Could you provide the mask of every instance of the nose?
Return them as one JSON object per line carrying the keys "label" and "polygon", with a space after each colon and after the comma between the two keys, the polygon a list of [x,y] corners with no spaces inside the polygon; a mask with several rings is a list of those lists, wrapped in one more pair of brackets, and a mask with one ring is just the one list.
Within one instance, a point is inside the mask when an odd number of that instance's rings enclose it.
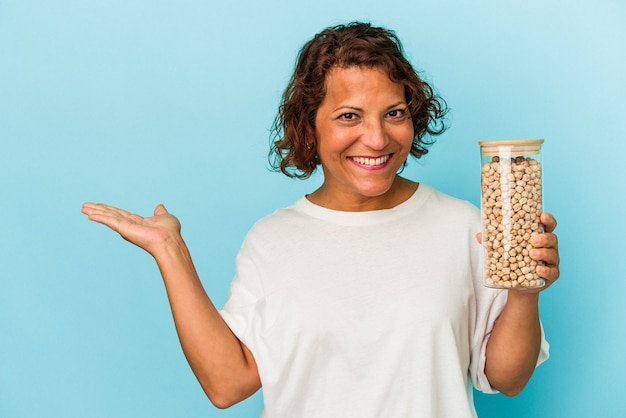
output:
{"label": "nose", "polygon": [[388,145],[389,141],[388,134],[385,127],[384,122],[377,118],[371,121],[365,125],[365,129],[362,133],[361,138],[361,142],[373,150],[379,151],[384,149]]}

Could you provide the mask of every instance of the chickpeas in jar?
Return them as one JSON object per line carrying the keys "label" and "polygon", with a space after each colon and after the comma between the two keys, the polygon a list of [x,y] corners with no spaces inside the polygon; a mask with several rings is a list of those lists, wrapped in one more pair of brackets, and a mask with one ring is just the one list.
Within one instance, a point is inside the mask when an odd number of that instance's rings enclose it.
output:
{"label": "chickpeas in jar", "polygon": [[529,252],[532,248],[529,238],[544,231],[539,217],[542,212],[542,175],[541,148],[544,139],[524,140],[479,141],[481,152],[481,210],[483,230],[482,241],[484,256],[484,284],[489,287],[509,289],[514,288],[533,288],[545,286],[544,280],[536,274],[536,266],[543,263],[530,259]]}

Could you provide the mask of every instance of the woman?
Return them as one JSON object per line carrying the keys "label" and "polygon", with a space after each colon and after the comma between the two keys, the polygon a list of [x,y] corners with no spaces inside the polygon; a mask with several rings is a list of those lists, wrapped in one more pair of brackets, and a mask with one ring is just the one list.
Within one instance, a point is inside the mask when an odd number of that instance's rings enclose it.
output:
{"label": "woman", "polygon": [[537,307],[539,293],[559,277],[556,223],[551,214],[541,214],[546,233],[534,236],[532,257],[545,263],[537,271],[548,283],[543,289],[504,292],[484,287],[477,232],[482,228],[477,208],[398,175],[410,154],[417,157],[427,153],[428,138],[443,132],[444,105],[403,56],[401,44],[392,31],[359,22],[325,29],[303,47],[275,122],[276,141],[273,146],[277,169],[290,176],[306,178],[320,165],[325,178],[321,187],[289,207],[260,220],[249,232],[237,257],[237,269],[227,304],[218,312],[204,291],[180,233],[180,223],[160,204],[149,219],[101,204],[85,203],[83,211],[91,220],[105,224],[152,255],[161,270],[183,350],[204,391],[216,406],[223,408],[247,398],[263,385],[266,417],[475,417],[471,389],[515,395],[524,387],[537,364],[547,358],[547,344],[543,338]]}

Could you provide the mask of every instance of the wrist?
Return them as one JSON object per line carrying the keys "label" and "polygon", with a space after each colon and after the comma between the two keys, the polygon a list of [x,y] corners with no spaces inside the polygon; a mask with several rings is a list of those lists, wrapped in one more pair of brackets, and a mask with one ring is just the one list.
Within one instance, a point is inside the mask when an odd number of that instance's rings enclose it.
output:
{"label": "wrist", "polygon": [[521,305],[538,306],[539,292],[530,291],[524,290],[508,290],[507,303],[513,303]]}
{"label": "wrist", "polygon": [[186,245],[180,234],[170,234],[161,241],[151,252],[152,256],[157,260],[157,262],[161,260],[165,261],[169,259],[176,258],[188,254],[188,250]]}

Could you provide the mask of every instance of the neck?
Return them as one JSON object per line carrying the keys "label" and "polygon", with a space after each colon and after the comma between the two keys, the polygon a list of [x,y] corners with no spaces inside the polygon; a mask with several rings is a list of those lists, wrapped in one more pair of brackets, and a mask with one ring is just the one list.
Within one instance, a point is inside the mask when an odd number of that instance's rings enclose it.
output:
{"label": "neck", "polygon": [[340,194],[328,189],[324,184],[318,189],[305,197],[310,201],[319,206],[334,210],[352,212],[357,212],[388,209],[392,208],[402,203],[410,198],[418,188],[419,184],[399,176],[396,176],[392,185],[384,194],[377,196],[366,196],[358,194]]}

